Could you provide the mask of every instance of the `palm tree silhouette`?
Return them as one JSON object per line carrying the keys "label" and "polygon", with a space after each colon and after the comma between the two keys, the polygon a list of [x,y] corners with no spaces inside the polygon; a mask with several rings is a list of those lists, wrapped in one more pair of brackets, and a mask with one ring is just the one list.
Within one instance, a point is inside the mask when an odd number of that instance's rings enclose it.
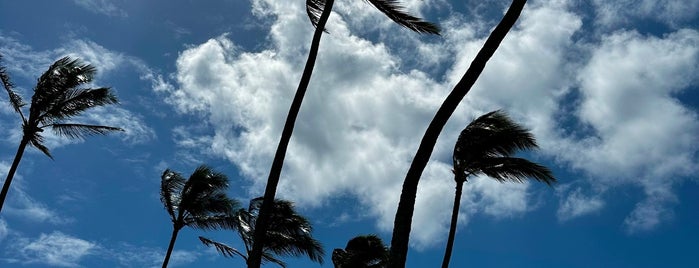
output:
{"label": "palm tree silhouette", "polygon": [[[312,40],[306,64],[287,117],[273,161],[265,190],[264,201],[260,210],[254,242],[253,246],[248,263],[248,268],[259,268],[261,264],[262,245],[266,243],[265,233],[269,224],[268,215],[275,197],[286,152],[300,108],[312,74],[322,35],[335,0],[306,0],[306,10],[312,24],[316,27]],[[388,17],[400,25],[419,33],[439,34],[439,28],[434,24],[428,22],[404,12],[396,0],[366,0]]]}
{"label": "palm tree silhouette", "polygon": [[53,160],[48,148],[44,144],[44,138],[41,133],[49,127],[56,135],[73,139],[82,139],[89,135],[104,134],[115,131],[124,131],[120,128],[107,126],[65,122],[73,117],[81,114],[90,108],[118,103],[116,96],[112,94],[111,89],[107,87],[97,88],[82,88],[91,82],[96,72],[96,68],[88,64],[83,64],[80,60],[63,57],[52,64],[39,78],[32,97],[29,109],[29,118],[25,117],[22,108],[26,105],[19,94],[12,90],[14,86],[4,67],[0,66],[0,79],[9,97],[10,104],[19,115],[22,121],[23,134],[14,159],[4,183],[0,196],[0,211],[1,211],[12,181],[27,145],[35,147]]}
{"label": "palm tree silhouette", "polygon": [[389,268],[404,268],[406,261],[417,189],[421,176],[429,160],[440,133],[448,120],[463,99],[470,90],[484,69],[486,64],[495,52],[504,38],[515,23],[524,7],[526,0],[513,0],[513,1],[503,18],[492,32],[464,75],[443,102],[424,134],[414,158],[404,180],[394,222],[389,259]]}
{"label": "palm tree silhouette", "polygon": [[518,152],[538,148],[535,139],[530,132],[513,121],[503,111],[494,111],[481,116],[472,122],[460,133],[454,149],[453,158],[453,170],[456,189],[448,239],[442,266],[444,268],[448,268],[453,247],[458,218],[459,208],[462,192],[463,184],[472,176],[484,175],[500,182],[510,182],[523,183],[527,179],[531,178],[549,185],[556,182],[549,169],[545,167],[522,158],[511,157]]}
{"label": "palm tree silhouette", "polygon": [[237,201],[227,197],[228,179],[224,174],[216,172],[204,165],[200,165],[187,180],[180,174],[166,168],[161,177],[160,198],[173,224],[173,230],[171,238],[162,267],[167,267],[179,231],[186,226],[198,229],[208,230],[223,229],[234,229],[238,226],[230,223],[234,212],[239,205]]}
{"label": "palm tree silhouette", "polygon": [[[263,246],[262,261],[275,263],[282,267],[286,267],[286,263],[279,258],[283,256],[307,256],[313,261],[322,264],[323,262],[324,251],[320,243],[311,236],[312,227],[309,221],[304,217],[296,212],[293,203],[276,198],[270,218],[271,222],[266,237],[268,242]],[[232,219],[239,236],[243,242],[245,247],[245,254],[238,250],[225,244],[208,239],[204,237],[199,237],[203,244],[209,246],[213,246],[223,255],[227,257],[240,256],[247,262],[254,241],[253,234],[255,230],[255,225],[263,199],[261,196],[257,198],[252,199],[248,209],[241,209],[237,211]]]}
{"label": "palm tree silhouette", "polygon": [[388,248],[378,236],[374,235],[363,235],[355,237],[348,241],[345,249],[335,248],[332,254],[332,260],[335,268],[381,268],[386,266],[388,258]]}

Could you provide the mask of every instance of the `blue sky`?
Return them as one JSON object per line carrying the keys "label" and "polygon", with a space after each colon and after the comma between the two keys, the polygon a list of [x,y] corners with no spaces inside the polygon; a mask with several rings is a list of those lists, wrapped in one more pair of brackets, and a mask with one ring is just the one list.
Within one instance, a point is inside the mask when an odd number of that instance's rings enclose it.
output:
{"label": "blue sky", "polygon": [[[472,119],[488,111],[502,108],[533,131],[542,148],[527,156],[552,168],[559,182],[553,189],[539,184],[501,184],[479,177],[465,184],[452,267],[694,267],[699,261],[699,177],[699,114],[699,0],[613,1],[531,0],[520,19],[443,132],[419,188],[407,268],[439,266],[447,234],[454,187],[450,171],[451,150],[459,131]],[[37,77],[55,60],[65,55],[78,57],[98,67],[95,85],[113,87],[122,104],[94,111],[80,120],[123,127],[126,133],[74,142],[51,136],[46,139],[55,161],[30,148],[24,156],[0,220],[0,267],[160,267],[172,226],[158,198],[160,175],[167,167],[188,175],[200,164],[207,164],[231,177],[230,195],[244,202],[262,194],[272,156],[304,62],[312,29],[303,9],[304,1],[260,0],[175,1],[77,0],[41,1],[0,1],[0,53],[18,89],[28,100]],[[321,45],[319,59],[289,149],[278,194],[297,203],[299,210],[310,218],[328,254],[356,235],[376,233],[388,243],[403,177],[426,126],[446,94],[458,80],[509,2],[503,1],[403,0],[409,10],[443,26],[443,37],[419,36],[395,25],[364,1],[337,0]],[[235,234],[185,229],[178,238],[171,267],[243,267],[243,260],[222,258],[198,242],[197,235],[207,235],[240,247]],[[20,122],[2,95],[0,111],[0,174],[8,169],[20,138]],[[290,258],[290,267],[318,267],[306,260]],[[333,266],[328,255],[324,267]]]}

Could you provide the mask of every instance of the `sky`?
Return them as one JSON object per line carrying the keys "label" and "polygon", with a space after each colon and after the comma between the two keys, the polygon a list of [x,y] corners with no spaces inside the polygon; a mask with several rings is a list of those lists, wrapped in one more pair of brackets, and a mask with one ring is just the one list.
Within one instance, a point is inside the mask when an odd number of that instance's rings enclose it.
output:
{"label": "sky", "polygon": [[[455,191],[450,156],[459,131],[479,115],[501,108],[533,132],[541,148],[523,156],[550,167],[559,181],[553,188],[539,183],[503,184],[480,176],[465,183],[451,267],[695,267],[699,260],[699,135],[699,0],[615,1],[531,0],[476,84],[446,125],[419,185],[407,268],[436,267],[441,263]],[[25,153],[0,217],[0,267],[160,267],[173,227],[159,199],[160,176],[167,167],[188,176],[199,164],[206,164],[231,178],[229,195],[243,202],[262,195],[273,154],[306,58],[313,29],[300,0],[127,1],[121,0],[0,1],[0,55],[19,92],[29,100],[37,78],[54,61],[66,55],[80,58],[98,68],[94,86],[112,86],[121,104],[95,109],[75,120],[124,127],[124,133],[75,141],[46,134],[53,161],[31,147]],[[436,110],[463,73],[508,6],[509,1],[401,0],[406,9],[442,26],[442,36],[422,36],[397,26],[364,0],[337,0],[322,40],[317,65],[297,121],[278,188],[278,196],[292,201],[314,226],[314,235],[326,248],[325,267],[332,267],[330,253],[356,235],[378,234],[388,245],[402,182],[422,136]],[[204,235],[241,248],[235,233],[184,229],[179,235],[170,267],[244,267],[241,258],[225,258],[198,242],[197,236]],[[20,122],[4,95],[0,96],[0,173],[7,173],[21,136]],[[306,259],[287,258],[290,267],[320,267]]]}

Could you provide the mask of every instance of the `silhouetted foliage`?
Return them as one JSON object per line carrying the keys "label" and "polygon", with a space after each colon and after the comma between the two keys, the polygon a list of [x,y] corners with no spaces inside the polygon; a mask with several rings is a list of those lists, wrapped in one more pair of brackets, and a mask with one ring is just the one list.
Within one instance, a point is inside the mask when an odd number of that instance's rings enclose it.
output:
{"label": "silhouetted foliage", "polygon": [[388,249],[381,239],[375,235],[364,235],[355,237],[348,241],[347,246],[343,249],[337,248],[333,250],[332,256],[332,260],[335,268],[382,268],[387,265],[388,255]]}
{"label": "silhouetted foliage", "polygon": [[91,65],[83,63],[79,60],[65,57],[56,61],[39,78],[35,87],[29,109],[29,116],[25,117],[22,107],[26,106],[21,96],[14,91],[14,85],[11,81],[5,67],[0,66],[0,79],[8,95],[11,106],[20,117],[22,121],[23,134],[16,154],[0,193],[0,211],[3,206],[13,178],[27,145],[37,148],[47,156],[53,158],[48,149],[44,144],[43,130],[50,128],[56,135],[74,139],[82,139],[90,135],[100,134],[101,135],[116,131],[124,131],[120,128],[108,126],[74,123],[66,121],[92,108],[119,102],[108,87],[96,88],[82,88],[92,81],[97,69]]}
{"label": "silhouetted foliage", "polygon": [[[319,241],[315,240],[312,236],[312,227],[309,221],[304,217],[296,212],[293,203],[285,200],[276,199],[274,204],[270,219],[271,223],[266,233],[267,243],[263,245],[262,262],[271,262],[285,268],[287,264],[278,257],[293,256],[297,257],[305,255],[314,262],[323,263],[324,251]],[[218,252],[227,257],[240,256],[247,262],[254,240],[255,225],[263,199],[260,197],[251,200],[250,204],[248,209],[241,209],[236,212],[234,217],[230,218],[231,224],[236,226],[237,232],[245,247],[245,254],[238,250],[225,244],[208,239],[204,237],[198,237],[204,245],[215,247]]]}
{"label": "silhouetted foliage", "polygon": [[171,238],[162,267],[167,267],[179,231],[186,226],[198,229],[208,230],[225,229],[235,229],[239,227],[233,223],[234,213],[239,206],[238,202],[227,197],[226,192],[229,186],[228,179],[224,174],[216,172],[204,165],[200,165],[187,180],[180,174],[168,169],[163,172],[161,179],[160,199],[173,224],[173,230]]}
{"label": "silhouetted foliage", "polygon": [[450,229],[442,267],[447,268],[450,262],[458,219],[459,208],[462,192],[463,184],[472,176],[484,175],[500,182],[513,182],[522,183],[529,179],[533,179],[550,185],[556,181],[548,168],[521,158],[513,157],[518,151],[535,150],[537,146],[534,136],[526,129],[514,122],[503,111],[494,111],[481,116],[473,121],[461,132],[455,145],[453,156],[454,179],[456,183],[456,190],[452,213]]}

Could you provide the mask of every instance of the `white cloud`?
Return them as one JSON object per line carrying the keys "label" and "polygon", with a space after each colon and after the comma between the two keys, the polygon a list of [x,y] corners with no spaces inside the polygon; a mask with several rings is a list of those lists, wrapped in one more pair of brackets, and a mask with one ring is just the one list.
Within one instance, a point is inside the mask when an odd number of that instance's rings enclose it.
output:
{"label": "white cloud", "polygon": [[57,231],[47,234],[41,234],[36,240],[32,241],[25,238],[17,240],[16,248],[21,257],[20,262],[27,264],[32,263],[63,267],[80,267],[79,263],[81,259],[89,255],[93,255],[98,246],[95,243],[64,234]]}
{"label": "white cloud", "polygon": [[[566,221],[581,216],[593,213],[599,211],[604,207],[605,203],[600,196],[586,196],[582,193],[582,189],[578,187],[574,190],[567,193],[563,190],[557,191],[563,195],[561,202],[557,211],[557,216],[560,221]],[[564,189],[568,187],[561,187]]]}
{"label": "white cloud", "polygon": [[699,12],[699,1],[695,0],[622,0],[612,1],[596,0],[592,2],[596,11],[596,23],[606,26],[614,26],[628,24],[629,21],[636,19],[651,19],[673,26],[683,22],[690,21],[696,17],[697,12]]}
{"label": "white cloud", "polygon": [[9,230],[6,221],[5,221],[2,219],[0,219],[0,242],[2,241],[8,236],[9,232]]}
{"label": "white cloud", "polygon": [[75,4],[88,10],[94,13],[106,15],[112,17],[129,17],[126,11],[122,9],[115,5],[113,0],[72,0]]}

